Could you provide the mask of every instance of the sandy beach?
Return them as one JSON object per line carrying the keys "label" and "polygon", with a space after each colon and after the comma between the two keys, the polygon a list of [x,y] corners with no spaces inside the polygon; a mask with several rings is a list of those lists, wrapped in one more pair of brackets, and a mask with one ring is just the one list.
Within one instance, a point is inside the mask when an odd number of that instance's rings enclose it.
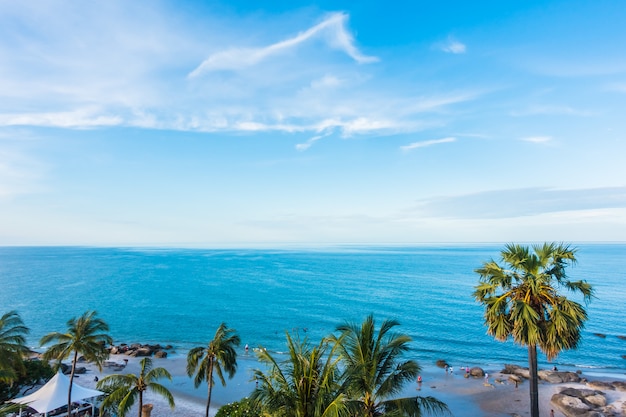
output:
{"label": "sandy beach", "polygon": [[[423,366],[422,383],[408,384],[402,394],[407,396],[411,395],[432,396],[446,403],[454,417],[482,416],[487,417],[510,416],[529,416],[529,400],[528,381],[524,382],[517,387],[496,369],[485,369],[489,374],[488,384],[484,379],[464,378],[464,372],[457,367],[452,375],[434,366]],[[154,404],[152,417],[187,417],[203,415],[206,404],[206,384],[195,390],[191,379],[185,373],[186,360],[184,356],[173,355],[163,359],[153,358],[154,367],[165,367],[172,375],[174,381],[165,383],[174,395],[176,403],[176,410],[171,410],[164,400],[149,393],[145,397],[145,402]],[[247,396],[254,388],[254,384],[251,380],[252,369],[259,364],[251,357],[241,357],[239,361],[239,369],[234,378],[227,381],[227,386],[223,387],[218,383],[213,392],[211,416],[215,413],[220,406]],[[106,366],[101,372],[94,366],[87,363],[87,373],[80,375],[76,383],[89,388],[95,388],[94,376],[100,378],[113,373],[139,373],[139,359],[121,355],[112,355],[110,360],[122,363],[128,358],[128,365],[121,371],[114,371]],[[555,409],[555,417],[564,416],[550,402],[552,396],[564,387],[587,388],[584,383],[551,384],[539,381],[540,415],[548,417],[551,409]],[[626,391],[606,391],[607,403],[617,410],[623,410],[623,405],[626,401]],[[588,380],[607,381],[626,380],[626,375],[622,374],[595,375],[584,375]]]}

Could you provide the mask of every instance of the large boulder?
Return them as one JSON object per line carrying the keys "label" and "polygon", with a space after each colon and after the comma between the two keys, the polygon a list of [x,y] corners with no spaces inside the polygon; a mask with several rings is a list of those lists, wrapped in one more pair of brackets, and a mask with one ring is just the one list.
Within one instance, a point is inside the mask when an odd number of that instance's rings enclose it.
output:
{"label": "large boulder", "polygon": [[544,381],[554,384],[558,383],[571,382],[580,382],[580,376],[573,372],[565,372],[553,371],[539,370],[538,373],[538,378]]}
{"label": "large boulder", "polygon": [[[626,382],[622,381],[615,381],[611,384],[615,387],[616,390],[622,391],[626,391]],[[626,402],[624,402],[625,407],[626,406]]]}
{"label": "large boulder", "polygon": [[553,395],[551,399],[552,404],[568,417],[601,417],[605,415],[599,409],[606,406],[606,398],[602,392],[589,389],[585,389],[565,388],[558,393]]}
{"label": "large boulder", "polygon": [[472,367],[470,370],[469,374],[473,377],[477,378],[482,377],[484,377],[485,373],[483,369],[479,367]]}

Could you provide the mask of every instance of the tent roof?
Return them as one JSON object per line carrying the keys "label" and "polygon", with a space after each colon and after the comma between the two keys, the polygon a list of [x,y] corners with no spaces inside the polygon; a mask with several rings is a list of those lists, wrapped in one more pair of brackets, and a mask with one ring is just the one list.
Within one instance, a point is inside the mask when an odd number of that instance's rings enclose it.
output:
{"label": "tent roof", "polygon": [[[21,398],[10,400],[10,402],[24,404],[40,413],[46,413],[68,404],[69,377],[59,372],[41,388],[37,391],[31,394]],[[104,395],[103,392],[83,387],[74,383],[72,386],[72,402],[76,402],[85,399]]]}

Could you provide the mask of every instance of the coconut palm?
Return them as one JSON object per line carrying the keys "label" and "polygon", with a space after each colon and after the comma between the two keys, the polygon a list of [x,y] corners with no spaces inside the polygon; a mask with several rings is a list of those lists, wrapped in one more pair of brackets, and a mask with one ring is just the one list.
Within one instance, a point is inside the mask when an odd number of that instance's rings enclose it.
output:
{"label": "coconut palm", "polygon": [[288,359],[279,363],[269,352],[264,349],[259,350],[257,354],[259,361],[267,367],[267,371],[255,370],[254,377],[258,384],[251,396],[251,400],[260,405],[264,413],[277,417],[334,417],[348,415],[348,408],[345,395],[341,393],[338,381],[339,372],[338,367],[338,357],[325,339],[316,346],[311,346],[306,339],[301,342],[299,338],[295,340],[287,333]]}
{"label": "coconut palm", "polygon": [[218,376],[223,386],[225,387],[224,370],[231,379],[236,372],[237,364],[236,358],[237,354],[235,349],[240,343],[240,339],[235,330],[227,327],[225,323],[221,323],[217,330],[213,339],[209,343],[207,347],[197,347],[190,350],[187,357],[187,373],[190,377],[194,375],[194,387],[199,387],[202,382],[206,380],[208,387],[208,396],[206,410],[206,417],[208,417],[210,408],[212,389],[215,382],[213,376],[214,371]]}
{"label": "coconut palm", "polygon": [[107,359],[109,355],[106,345],[112,343],[112,338],[106,333],[109,329],[107,323],[97,316],[97,312],[93,311],[87,311],[80,317],[70,319],[67,323],[68,328],[66,333],[55,332],[45,335],[40,341],[41,347],[53,342],[57,342],[49,347],[43,355],[43,360],[57,360],[60,366],[61,361],[67,359],[73,354],[72,361],[68,394],[68,413],[71,409],[71,393],[78,355],[82,354],[87,361],[92,362],[101,370],[103,361]]}
{"label": "coconut palm", "polygon": [[423,413],[436,414],[446,414],[449,410],[444,403],[432,397],[423,397],[419,396],[402,398],[397,398],[406,383],[415,380],[421,369],[416,361],[402,358],[409,350],[409,343],[413,340],[407,335],[393,332],[394,328],[400,324],[394,320],[384,320],[377,331],[373,315],[369,315],[361,325],[348,323],[338,326],[341,338],[334,338],[345,367],[345,391],[350,396],[356,415],[364,417],[395,416],[420,417]]}
{"label": "coconut palm", "polygon": [[138,417],[141,417],[143,406],[143,396],[144,392],[149,390],[164,397],[173,410],[175,406],[174,398],[167,388],[155,381],[161,378],[166,378],[171,381],[172,377],[166,369],[161,367],[156,368],[152,368],[152,360],[149,358],[143,358],[140,362],[140,375],[128,374],[123,375],[119,374],[108,375],[98,382],[97,387],[110,393],[103,402],[102,407],[109,407],[113,405],[117,405],[117,412],[119,417],[125,417],[125,416],[138,399]]}
{"label": "coconut palm", "polygon": [[493,260],[483,264],[476,272],[480,275],[479,283],[475,288],[474,296],[485,308],[484,318],[488,333],[501,342],[511,337],[515,343],[528,348],[530,383],[531,417],[539,417],[537,367],[537,346],[546,355],[548,360],[554,359],[561,351],[577,348],[587,316],[584,306],[563,296],[559,290],[564,290],[581,295],[584,302],[589,302],[594,294],[592,288],[586,281],[572,281],[567,278],[565,267],[576,263],[576,250],[565,244],[546,243],[532,246],[532,250],[528,246],[509,244],[501,252],[502,266]]}
{"label": "coconut palm", "polygon": [[4,314],[0,319],[0,382],[12,383],[17,377],[17,372],[24,370],[23,361],[23,357],[27,354],[28,350],[26,346],[26,336],[30,330],[23,324],[22,319],[16,311],[11,311]]}

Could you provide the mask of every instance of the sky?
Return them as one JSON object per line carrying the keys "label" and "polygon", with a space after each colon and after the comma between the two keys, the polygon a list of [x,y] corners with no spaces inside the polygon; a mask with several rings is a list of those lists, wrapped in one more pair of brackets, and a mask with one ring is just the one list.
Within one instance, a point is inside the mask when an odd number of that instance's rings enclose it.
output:
{"label": "sky", "polygon": [[467,242],[626,242],[626,9],[623,0],[603,1],[377,1],[129,1],[0,0],[0,245],[64,245],[210,247]]}

